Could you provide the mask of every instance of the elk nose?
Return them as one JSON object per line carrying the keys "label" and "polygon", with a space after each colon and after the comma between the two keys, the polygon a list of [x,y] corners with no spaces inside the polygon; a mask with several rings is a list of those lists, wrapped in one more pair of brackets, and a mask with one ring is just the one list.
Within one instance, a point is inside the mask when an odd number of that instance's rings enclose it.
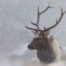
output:
{"label": "elk nose", "polygon": [[31,47],[29,44],[28,46],[29,50]]}

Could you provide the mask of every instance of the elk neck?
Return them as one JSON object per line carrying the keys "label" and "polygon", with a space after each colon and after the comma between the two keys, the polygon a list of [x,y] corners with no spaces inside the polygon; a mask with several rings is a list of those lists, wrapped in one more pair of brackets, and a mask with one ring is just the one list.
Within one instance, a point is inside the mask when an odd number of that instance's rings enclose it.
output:
{"label": "elk neck", "polygon": [[55,55],[52,47],[50,43],[52,43],[47,39],[45,37],[43,43],[42,41],[43,45],[41,48],[37,49],[37,55],[40,61],[44,63],[50,63],[54,61],[55,61],[56,56]]}

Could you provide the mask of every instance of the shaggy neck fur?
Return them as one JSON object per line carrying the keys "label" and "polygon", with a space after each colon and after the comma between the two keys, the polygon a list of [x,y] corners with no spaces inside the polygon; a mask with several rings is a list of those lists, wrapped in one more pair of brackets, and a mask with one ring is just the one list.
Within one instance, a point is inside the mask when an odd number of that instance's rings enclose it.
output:
{"label": "shaggy neck fur", "polygon": [[46,40],[45,43],[46,43],[43,47],[38,49],[37,51],[37,55],[40,61],[47,64],[48,63],[53,63],[51,62],[59,61],[61,58],[61,54],[60,49],[58,44],[53,40],[51,44],[50,42]]}

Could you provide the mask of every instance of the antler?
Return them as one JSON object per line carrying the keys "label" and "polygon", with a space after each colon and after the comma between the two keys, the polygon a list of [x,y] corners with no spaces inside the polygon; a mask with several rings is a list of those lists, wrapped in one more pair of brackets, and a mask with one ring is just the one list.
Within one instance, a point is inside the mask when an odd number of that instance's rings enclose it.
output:
{"label": "antler", "polygon": [[36,23],[30,22],[35,26],[37,27],[35,28],[25,27],[28,29],[36,31],[36,32],[41,31],[43,30],[39,29],[39,25],[40,15],[41,15],[45,12],[50,8],[52,8],[54,7],[51,7],[49,4],[46,9],[40,12],[39,11],[39,6],[38,9],[37,15],[37,19]]}
{"label": "antler", "polygon": [[61,9],[61,15],[58,20],[56,18],[56,23],[50,27],[45,29],[44,32],[45,32],[57,26],[61,21],[63,17],[66,12],[66,11],[63,11],[62,7]]}
{"label": "antler", "polygon": [[61,21],[63,17],[66,12],[66,11],[63,11],[62,7],[61,10],[61,15],[58,20],[56,18],[56,23],[50,27],[46,28],[43,30],[40,29],[39,26],[40,15],[42,15],[44,13],[50,8],[54,8],[52,7],[49,5],[48,5],[46,9],[40,12],[39,11],[39,6],[38,9],[37,15],[37,19],[36,23],[31,22],[31,24],[32,24],[37,27],[35,28],[26,27],[27,29],[35,31],[36,33],[41,32],[43,33],[48,31],[57,26]]}

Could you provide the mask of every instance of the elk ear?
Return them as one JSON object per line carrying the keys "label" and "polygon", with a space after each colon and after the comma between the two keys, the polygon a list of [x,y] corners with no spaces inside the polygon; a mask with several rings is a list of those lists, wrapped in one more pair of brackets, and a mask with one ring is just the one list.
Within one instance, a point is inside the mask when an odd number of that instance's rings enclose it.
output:
{"label": "elk ear", "polygon": [[[49,30],[45,32],[45,35],[48,36],[50,32],[50,30]],[[44,27],[44,31],[45,30],[48,28]]]}
{"label": "elk ear", "polygon": [[51,42],[52,40],[53,42],[54,37],[52,36],[49,37]]}

